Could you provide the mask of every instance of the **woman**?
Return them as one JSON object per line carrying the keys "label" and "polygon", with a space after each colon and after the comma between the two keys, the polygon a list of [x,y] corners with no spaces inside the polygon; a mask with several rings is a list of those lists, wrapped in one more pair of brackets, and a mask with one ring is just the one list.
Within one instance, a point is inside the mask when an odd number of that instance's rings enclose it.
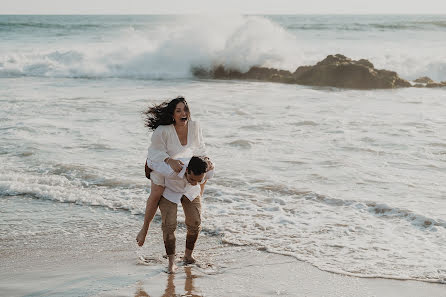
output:
{"label": "woman", "polygon": [[[145,126],[154,131],[151,140],[151,144],[148,150],[148,159],[157,162],[165,162],[170,165],[173,170],[177,172],[181,171],[183,163],[177,158],[189,158],[195,155],[205,155],[202,133],[198,123],[191,120],[189,108],[186,101],[183,97],[178,97],[170,101],[166,101],[150,108],[144,112],[146,117],[145,122]],[[151,185],[151,192],[147,200],[145,214],[144,223],[136,238],[138,245],[143,246],[149,226],[156,212],[160,198],[164,191],[164,177],[155,171],[150,173]]]}

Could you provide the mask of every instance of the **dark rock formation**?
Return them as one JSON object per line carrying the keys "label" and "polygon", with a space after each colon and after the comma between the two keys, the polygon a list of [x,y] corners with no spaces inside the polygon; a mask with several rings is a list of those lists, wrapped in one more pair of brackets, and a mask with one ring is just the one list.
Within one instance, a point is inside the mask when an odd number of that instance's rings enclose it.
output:
{"label": "dark rock formation", "polygon": [[226,69],[222,66],[219,66],[210,71],[207,71],[201,68],[196,68],[192,69],[192,73],[197,77],[202,78],[225,79],[231,79],[254,80],[265,81],[287,83],[296,83],[294,78],[291,72],[284,70],[278,70],[273,68],[259,67],[255,66],[250,68],[248,72],[243,73],[237,70]]}
{"label": "dark rock formation", "polygon": [[362,59],[358,61],[352,60],[340,54],[334,56],[330,55],[325,59],[314,66],[307,66],[299,67],[293,74],[298,84],[318,86],[330,86],[342,88],[361,89],[384,89],[404,87],[411,87],[409,82],[400,78],[396,72],[385,70],[378,70],[367,60]]}
{"label": "dark rock formation", "polygon": [[418,78],[417,79],[413,81],[416,83],[434,83],[434,81],[428,77],[426,76]]}
{"label": "dark rock formation", "polygon": [[434,82],[430,83],[427,83],[425,87],[428,88],[435,88],[446,87],[446,81],[444,82],[438,83]]}
{"label": "dark rock formation", "polygon": [[328,86],[341,88],[360,89],[384,89],[404,87],[409,87],[412,85],[407,81],[400,78],[397,73],[392,71],[375,69],[372,63],[364,59],[357,61],[352,60],[340,54],[334,56],[330,54],[327,58],[313,66],[301,66],[293,73],[288,71],[262,67],[252,67],[246,72],[241,72],[237,70],[226,69],[222,66],[218,66],[211,70],[207,70],[200,68],[191,69],[193,73],[196,77],[203,78],[226,79],[241,79],[265,81],[286,83],[317,86]]}
{"label": "dark rock formation", "polygon": [[428,88],[435,88],[446,87],[446,81],[441,81],[443,82],[438,83],[434,81],[428,77],[424,76],[426,77],[421,77],[413,81],[417,83],[417,84],[414,85],[414,87],[421,88],[425,87]]}

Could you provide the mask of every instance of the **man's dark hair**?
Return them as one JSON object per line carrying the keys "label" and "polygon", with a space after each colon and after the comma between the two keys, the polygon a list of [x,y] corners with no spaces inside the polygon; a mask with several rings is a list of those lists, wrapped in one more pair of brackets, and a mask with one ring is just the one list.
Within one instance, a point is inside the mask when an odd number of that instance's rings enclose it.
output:
{"label": "man's dark hair", "polygon": [[200,175],[207,172],[208,167],[208,163],[205,158],[206,157],[198,156],[193,156],[189,162],[187,169],[189,173],[191,172],[195,175]]}

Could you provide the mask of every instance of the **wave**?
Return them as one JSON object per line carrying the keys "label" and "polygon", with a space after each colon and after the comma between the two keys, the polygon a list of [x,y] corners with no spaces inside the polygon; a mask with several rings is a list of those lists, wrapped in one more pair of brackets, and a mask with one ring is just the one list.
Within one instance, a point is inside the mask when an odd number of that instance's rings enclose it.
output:
{"label": "wave", "polygon": [[72,24],[54,23],[32,22],[0,22],[0,31],[8,31],[19,29],[49,29],[78,30],[82,30],[82,31],[93,28],[100,28],[104,26],[97,24]]}
{"label": "wave", "polygon": [[[403,279],[410,279],[429,282],[444,283],[445,279],[444,271],[438,270],[432,264],[437,262],[446,229],[446,222],[440,219],[436,219],[399,206],[357,199],[343,199],[320,194],[315,191],[303,191],[281,183],[271,183],[266,179],[250,180],[249,185],[242,185],[247,190],[241,190],[239,179],[219,177],[211,184],[216,191],[208,194],[213,205],[225,205],[212,212],[212,219],[208,223],[220,233],[224,242],[239,245],[251,245],[268,252],[288,255],[309,263],[323,270],[341,274],[362,277],[373,277]],[[420,250],[417,243],[426,242],[422,249],[428,256],[418,262]],[[399,230],[394,235],[392,230]]]}
{"label": "wave", "polygon": [[[382,258],[390,257],[395,262],[387,263],[384,268],[372,264],[379,260],[372,258],[376,250],[361,250],[364,242],[371,239],[379,229],[373,228],[367,231],[367,227],[362,224],[361,215],[366,214],[363,218],[372,224],[382,220],[387,225],[405,228],[405,221],[409,222],[421,231],[416,235],[425,238],[439,234],[446,225],[444,221],[434,219],[403,209],[373,202],[346,200],[325,196],[312,191],[303,191],[280,184],[268,183],[265,179],[252,180],[248,185],[241,179],[221,177],[215,180],[206,190],[207,210],[205,214],[209,218],[207,228],[208,232],[221,235],[223,241],[235,244],[247,244],[260,247],[268,247],[265,251],[286,254],[308,262],[323,270],[344,274],[365,277],[382,277],[408,279],[437,282],[443,282],[444,273],[434,271],[423,262],[421,273],[417,271],[417,266],[410,266],[412,274],[403,270],[405,263],[392,258],[394,250],[406,242],[395,241],[390,248],[387,242],[382,240],[374,247],[380,252],[384,252]],[[0,172],[0,196],[12,196],[23,195],[52,201],[125,210],[133,214],[142,214],[147,194],[143,188],[133,188],[124,184],[117,186],[113,180],[103,183],[96,183],[97,176],[78,166],[58,165],[52,170],[43,174],[27,172],[23,173]],[[352,265],[350,256],[342,253],[333,261],[332,254],[341,250],[350,250],[356,257]],[[420,256],[406,253],[410,260]],[[315,217],[316,213],[321,216],[322,226]],[[331,237],[334,233],[340,240]],[[344,218],[334,216],[340,213]],[[412,250],[418,251],[417,247],[413,246]],[[413,230],[404,229],[411,234]],[[352,242],[351,237],[358,238]]]}
{"label": "wave", "polygon": [[[246,71],[253,65],[284,67],[301,64],[296,38],[282,27],[265,18],[259,17],[239,17],[228,19],[222,18],[218,19],[202,17],[198,19],[186,18],[179,24],[138,30],[133,27],[120,28],[119,32],[108,42],[98,44],[88,43],[64,47],[61,43],[58,49],[38,50],[31,52],[9,52],[0,57],[0,77],[34,76],[41,77],[104,78],[169,79],[192,77],[191,68],[202,67],[210,69],[219,64]],[[205,22],[209,26],[202,26]]]}
{"label": "wave", "polygon": [[[295,31],[311,29],[336,31],[343,28],[369,30],[370,25],[375,28],[397,28],[401,25],[376,23],[368,24],[333,24],[328,23],[304,24],[280,24],[273,18],[255,16],[219,17],[182,17],[176,22],[160,23],[139,23],[132,25],[123,21],[104,23],[62,23],[40,22],[0,23],[0,27],[9,30],[14,26],[25,27],[36,27],[51,31],[51,29],[73,29],[86,30],[99,27],[97,36],[90,40],[76,39],[77,43],[65,44],[61,41],[46,47],[40,45],[34,50],[19,50],[12,46],[10,51],[0,52],[0,77],[58,77],[95,79],[100,78],[149,79],[193,79],[192,68],[213,69],[217,64],[243,72],[254,66],[272,67],[292,71],[299,66],[313,64],[336,52],[324,52],[328,50],[308,48],[307,41],[299,41],[299,35]],[[446,80],[446,66],[444,54],[431,53],[427,56],[417,51],[404,50],[391,52],[381,48],[371,49],[367,46],[362,49],[352,44],[352,49],[346,48],[344,54],[354,59],[367,58],[378,67],[398,72],[403,78],[412,79],[426,75],[437,81]],[[420,26],[443,26],[446,22],[441,20],[422,23]]]}
{"label": "wave", "polygon": [[[357,212],[361,212],[366,211],[375,217],[386,220],[393,220],[398,219],[408,222],[413,226],[426,231],[434,231],[438,228],[446,228],[446,221],[441,219],[432,218],[406,209],[372,201],[351,200],[326,196],[313,191],[304,191],[290,187],[286,185],[278,183],[274,184],[270,184],[263,180],[256,180],[255,185],[249,190],[255,193],[266,192],[275,197],[291,197],[293,201],[300,199],[338,208],[349,208]],[[237,185],[237,181],[229,179],[220,178],[214,181],[215,184],[227,186],[232,185]],[[285,200],[281,199],[275,198],[276,202],[282,205],[286,204]]]}
{"label": "wave", "polygon": [[[57,170],[52,173],[43,174],[31,173],[22,173],[0,172],[0,196],[29,196],[34,198],[64,203],[72,203],[80,205],[97,206],[113,209],[127,210],[133,214],[139,214],[143,213],[143,207],[144,199],[147,195],[144,184],[136,185],[130,181],[122,180],[97,178],[91,176],[85,181],[74,176],[58,175]],[[82,176],[87,176],[87,173]]]}
{"label": "wave", "polygon": [[[428,20],[424,21],[416,20],[396,20],[385,22],[386,21],[368,20],[364,15],[365,19],[356,18],[352,19],[349,19],[339,16],[334,18],[334,20],[326,21],[324,18],[323,22],[316,22],[294,23],[286,26],[287,29],[295,31],[334,31],[332,32],[341,31],[403,31],[407,30],[420,31],[443,30],[446,26],[446,20],[441,19],[439,20]],[[272,19],[276,19],[273,16]]]}

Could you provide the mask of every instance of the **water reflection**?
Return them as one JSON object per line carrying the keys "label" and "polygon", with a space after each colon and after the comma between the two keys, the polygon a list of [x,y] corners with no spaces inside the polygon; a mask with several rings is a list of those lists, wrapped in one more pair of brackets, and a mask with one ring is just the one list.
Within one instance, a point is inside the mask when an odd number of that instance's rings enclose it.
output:
{"label": "water reflection", "polygon": [[185,293],[186,296],[195,297],[202,297],[202,295],[198,295],[194,293],[195,289],[193,284],[193,280],[198,277],[197,275],[193,275],[192,272],[192,267],[185,267],[184,270],[185,270],[186,278],[184,288],[186,295]]}
{"label": "water reflection", "polygon": [[167,285],[164,293],[162,296],[162,297],[166,297],[175,296],[175,287],[174,280],[175,274],[169,274],[167,280]]}
{"label": "water reflection", "polygon": [[[192,274],[192,267],[184,267],[185,277],[186,275],[184,286],[184,292],[179,294],[176,293],[176,289],[174,281],[176,276],[178,276],[180,272],[178,272],[175,274],[169,274],[167,277],[167,283],[166,288],[162,296],[163,297],[179,297],[183,296],[194,297],[203,297],[203,295],[196,293],[196,289],[194,286],[194,279],[200,276]],[[135,292],[135,297],[150,297],[150,295],[141,287]]]}

